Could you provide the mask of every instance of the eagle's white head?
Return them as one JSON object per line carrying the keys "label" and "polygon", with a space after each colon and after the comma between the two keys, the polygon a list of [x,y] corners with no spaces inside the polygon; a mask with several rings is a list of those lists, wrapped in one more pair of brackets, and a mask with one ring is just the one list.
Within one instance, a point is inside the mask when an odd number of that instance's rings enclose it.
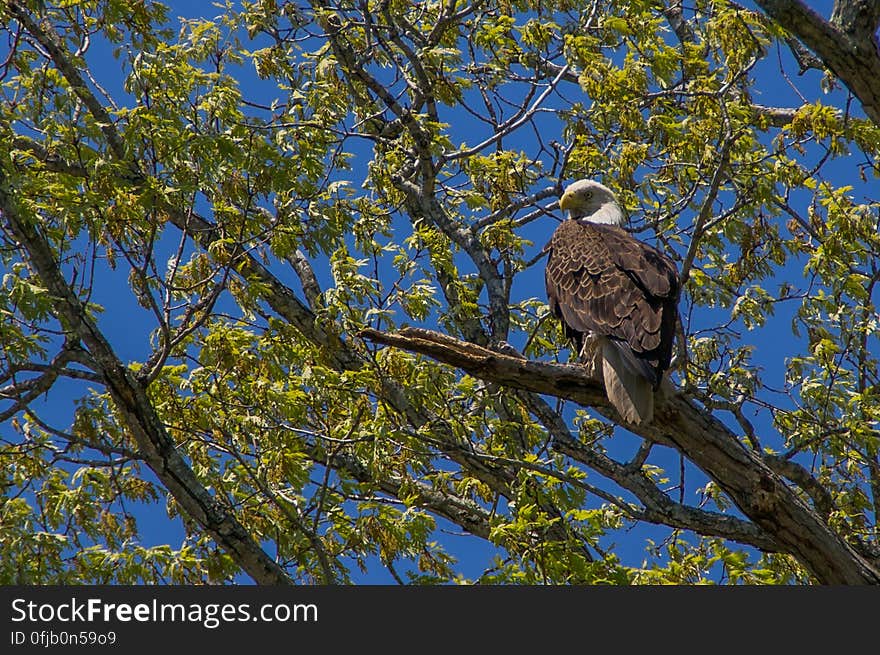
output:
{"label": "eagle's white head", "polygon": [[559,208],[567,211],[571,219],[622,226],[625,221],[624,215],[613,192],[608,188],[595,180],[584,179],[571,183],[565,190],[559,201]]}

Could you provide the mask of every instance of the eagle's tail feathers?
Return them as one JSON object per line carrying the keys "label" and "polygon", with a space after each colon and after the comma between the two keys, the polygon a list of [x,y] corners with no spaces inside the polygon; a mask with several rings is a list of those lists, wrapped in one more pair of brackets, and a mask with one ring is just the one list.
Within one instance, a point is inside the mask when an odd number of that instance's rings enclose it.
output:
{"label": "eagle's tail feathers", "polygon": [[638,373],[651,382],[655,390],[659,387],[660,377],[656,368],[648,360],[637,357],[630,346],[624,341],[616,339],[608,339],[609,342],[616,348],[626,364],[631,371]]}
{"label": "eagle's tail feathers", "polygon": [[609,339],[603,339],[602,348],[603,361],[602,368],[604,384],[609,399],[619,413],[627,422],[637,425],[648,424],[652,420],[654,407],[653,383],[641,373],[640,367],[634,368],[619,346]]}

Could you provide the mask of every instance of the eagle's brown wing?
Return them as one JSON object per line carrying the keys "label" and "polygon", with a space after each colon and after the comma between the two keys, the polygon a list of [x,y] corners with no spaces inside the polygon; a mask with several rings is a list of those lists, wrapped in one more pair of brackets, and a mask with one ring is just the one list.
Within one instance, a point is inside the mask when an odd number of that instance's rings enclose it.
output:
{"label": "eagle's brown wing", "polygon": [[617,226],[566,220],[558,227],[551,238],[545,280],[550,309],[563,323],[567,335],[574,340],[580,351],[585,333],[609,337],[620,345],[626,344],[628,350],[642,365],[652,383],[658,385],[661,373],[669,367],[676,320],[679,289],[677,270],[673,262],[653,247],[639,241]]}

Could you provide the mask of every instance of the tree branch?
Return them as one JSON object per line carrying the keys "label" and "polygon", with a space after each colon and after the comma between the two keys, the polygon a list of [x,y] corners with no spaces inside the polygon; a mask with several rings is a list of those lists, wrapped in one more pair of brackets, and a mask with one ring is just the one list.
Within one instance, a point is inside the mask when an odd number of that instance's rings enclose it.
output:
{"label": "tree branch", "polygon": [[639,457],[624,466],[602,453],[588,447],[574,438],[558,413],[552,410],[541,396],[528,392],[516,392],[530,410],[549,431],[553,438],[554,449],[602,474],[633,494],[644,504],[644,508],[638,511],[628,510],[629,514],[635,519],[676,528],[691,530],[699,534],[715,536],[756,547],[765,552],[779,552],[779,546],[769,535],[754,524],[734,517],[687,506],[673,501],[654,484],[643,472],[641,468],[650,446],[651,442],[645,441]]}
{"label": "tree branch", "polygon": [[5,171],[0,166],[0,204],[5,228],[27,252],[29,260],[49,294],[56,300],[55,313],[67,333],[86,347],[119,412],[120,418],[138,445],[139,453],[188,515],[205,529],[256,582],[264,584],[290,584],[290,579],[284,570],[265,553],[233,515],[229,514],[200,482],[180,454],[155,411],[145,389],[130,370],[124,366],[81,302],[62,276],[48,240],[29,219],[20,213]]}
{"label": "tree branch", "polygon": [[[658,395],[654,421],[644,426],[625,426],[632,432],[650,440],[666,439],[688,457],[724,490],[744,514],[769,535],[782,551],[792,554],[823,584],[880,584],[880,573],[837,534],[785,484],[784,480],[741,444],[730,430],[710,413],[701,410],[682,394],[670,390]],[[589,377],[581,367],[540,362],[499,353],[428,330],[409,328],[393,333],[384,333],[370,329],[361,332],[361,336],[372,341],[423,354],[461,369],[476,377],[511,387],[572,400],[582,405],[608,407],[608,402],[600,384]]]}
{"label": "tree branch", "polygon": [[878,3],[867,0],[836,0],[831,21],[827,21],[815,11],[799,0],[756,0],[756,4],[779,25],[793,34],[806,46],[821,58],[827,68],[837,76],[860,101],[866,114],[875,124],[880,125],[880,50],[876,36],[880,15]]}
{"label": "tree branch", "polygon": [[[255,279],[261,283],[262,297],[276,313],[298,329],[306,339],[320,348],[332,366],[339,370],[357,370],[364,366],[364,359],[332,330],[321,329],[312,310],[303,303],[275,276],[248,251],[246,243],[228,244],[218,226],[192,211],[181,209],[156,197],[156,201],[162,204],[161,209],[166,212],[170,223],[186,234],[208,252],[220,253],[224,261],[234,263],[235,270],[244,280]],[[437,446],[497,493],[509,497],[512,474],[482,462],[469,459],[465,452],[439,435]],[[431,418],[411,402],[405,389],[392,380],[383,377],[381,394],[384,399],[414,427],[426,425]],[[16,140],[16,148],[29,152],[51,171],[88,178],[87,170],[48,153],[43,147],[27,138]],[[461,229],[461,237],[474,239],[475,247],[479,247],[475,235]],[[307,278],[303,283],[307,299],[315,289],[308,290],[309,282]],[[295,258],[291,262],[299,274],[304,271]],[[89,89],[80,89],[81,93],[90,93]],[[142,182],[142,174],[139,178],[134,183]]]}

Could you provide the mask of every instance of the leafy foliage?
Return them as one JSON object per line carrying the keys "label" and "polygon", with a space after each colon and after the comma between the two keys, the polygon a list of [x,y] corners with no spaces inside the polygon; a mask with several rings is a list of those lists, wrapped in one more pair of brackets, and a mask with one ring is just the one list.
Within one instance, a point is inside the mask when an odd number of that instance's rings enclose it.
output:
{"label": "leafy foliage", "polygon": [[[42,231],[70,288],[147,393],[153,411],[198,481],[297,582],[346,582],[390,578],[411,583],[792,583],[813,579],[796,553],[776,552],[706,475],[664,447],[648,445],[595,411],[553,398],[537,401],[416,354],[374,346],[359,331],[429,325],[474,344],[519,348],[527,357],[568,361],[572,356],[545,305],[538,255],[555,224],[553,202],[567,181],[595,176],[617,192],[637,234],[675,257],[685,282],[681,346],[674,377],[679,388],[727,424],[749,450],[794,464],[804,476],[786,475],[799,496],[865,557],[879,557],[880,457],[876,286],[880,278],[880,201],[875,194],[880,128],[860,115],[842,91],[815,72],[793,80],[783,32],[761,15],[724,0],[698,2],[691,8],[649,1],[387,2],[244,2],[219,8],[216,18],[178,19],[161,3],[120,0],[51,3],[5,2],[0,129],[6,144],[0,163],[19,212]],[[79,339],[5,219],[0,290],[4,432],[0,446],[0,582],[223,582],[240,579],[242,563],[181,506],[137,443],[128,414],[114,400],[104,365]],[[596,458],[580,460],[553,447],[560,426]]]}

